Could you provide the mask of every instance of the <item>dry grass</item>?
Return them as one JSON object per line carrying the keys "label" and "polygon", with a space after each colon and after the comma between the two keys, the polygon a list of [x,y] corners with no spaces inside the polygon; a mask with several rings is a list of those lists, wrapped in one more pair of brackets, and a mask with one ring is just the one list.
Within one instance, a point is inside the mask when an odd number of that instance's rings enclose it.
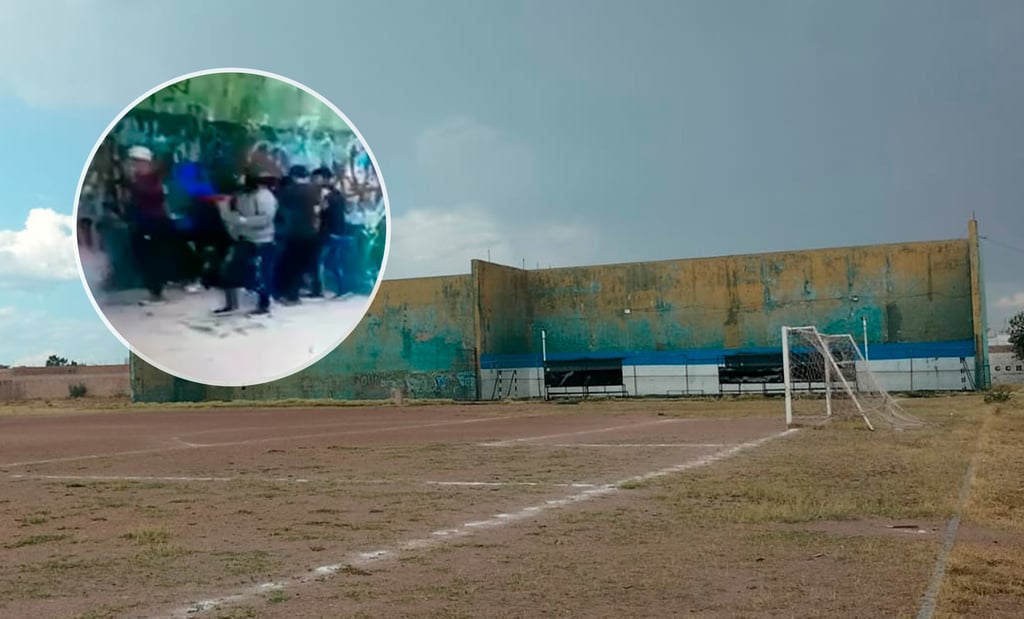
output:
{"label": "dry grass", "polygon": [[1009,547],[960,541],[954,549],[944,583],[935,619],[970,618],[979,617],[1016,619],[1024,613],[1024,561],[1021,557],[1023,546]]}
{"label": "dry grass", "polygon": [[62,533],[60,534],[39,534],[22,537],[5,544],[3,548],[13,549],[66,540],[70,536]]}
{"label": "dry grass", "polygon": [[[956,512],[958,493],[989,409],[981,396],[917,399],[903,402],[908,411],[928,421],[926,428],[902,432],[868,431],[857,419],[803,429],[797,434],[713,466],[633,486],[629,507],[561,517],[562,525],[629,552],[631,548],[647,574],[664,570],[680,572],[679,560],[693,561],[686,569],[708,575],[704,586],[715,590],[747,588],[740,585],[753,578],[749,591],[716,597],[694,590],[691,610],[711,616],[749,617],[914,616],[928,581],[939,544],[936,534],[924,539],[894,536],[881,525],[886,522],[940,522]],[[978,575],[1012,578],[1018,563],[1006,564],[986,563]],[[983,591],[1012,590],[1016,578],[997,588]],[[871,600],[864,597],[863,590],[872,590]]]}
{"label": "dry grass", "polygon": [[129,611],[138,605],[126,605],[122,606],[112,605],[106,605],[82,614],[75,615],[72,619],[115,619],[126,616],[130,616]]}
{"label": "dry grass", "polygon": [[[869,431],[856,420],[808,429],[713,465],[650,482],[630,484],[627,491],[482,537],[409,556],[363,582],[346,579],[288,601],[288,611],[343,600],[353,616],[477,616],[482,612],[494,617],[535,616],[666,616],[674,614],[707,617],[914,617],[929,578],[939,545],[938,535],[912,536],[886,529],[877,519],[941,522],[955,511],[958,491],[988,409],[980,396],[912,399],[904,403],[908,411],[929,421],[927,428],[903,432]],[[778,414],[778,402],[735,399],[717,402],[591,402],[579,404],[581,413],[625,412],[628,405],[679,416]],[[826,526],[860,520],[847,528]]]}
{"label": "dry grass", "polygon": [[936,616],[946,619],[965,617],[1019,617],[1024,615],[1024,448],[1024,408],[1017,394],[1008,400],[991,406],[982,431],[970,497],[963,518],[961,535],[950,557],[947,575],[942,588]]}
{"label": "dry grass", "polygon": [[[713,617],[913,616],[930,574],[939,540],[881,534],[877,523],[853,533],[813,527],[838,521],[940,521],[954,513],[960,484],[984,424],[982,451],[969,518],[975,524],[1006,531],[1023,531],[1024,411],[1012,400],[995,407],[974,396],[906,399],[907,411],[928,421],[928,427],[903,432],[869,431],[857,420],[810,428],[716,464],[650,482],[629,484],[624,493],[562,512],[473,541],[411,556],[371,578],[348,572],[327,587],[358,617],[405,610],[424,617],[424,599],[433,599],[432,616],[524,616],[543,610],[552,615],[598,616],[687,612]],[[414,484],[423,471],[543,482],[582,478],[588,471],[651,467],[630,451],[584,456],[526,446],[487,450],[470,444],[429,443],[358,449],[328,446],[303,452],[311,483],[297,486],[244,479],[221,485],[97,482],[52,485],[58,503],[85,520],[96,511],[113,520],[102,558],[85,555],[90,547],[77,546],[76,563],[54,564],[29,554],[18,568],[19,589],[0,587],[0,601],[31,598],[24,591],[49,592],[54,575],[67,574],[68,592],[78,595],[100,582],[108,594],[117,582],[149,587],[196,585],[214,589],[242,579],[270,578],[308,564],[310,551],[334,559],[355,548],[368,548],[428,531],[449,521],[535,500],[550,489],[513,486],[486,490],[423,488]],[[997,616],[979,602],[985,595],[1004,606],[1021,601],[1024,547],[994,549],[965,543],[959,546],[947,579],[946,616]],[[509,403],[502,410],[577,415],[638,412],[679,417],[780,416],[779,399],[728,398],[715,400],[595,400],[568,406],[541,402]],[[215,548],[184,524],[213,516],[231,516],[230,527],[259,534],[266,550],[230,548],[227,533]],[[309,592],[268,591],[258,605],[220,611],[223,617],[301,616]],[[56,508],[17,513],[23,533],[44,533],[66,514]],[[402,483],[376,486],[331,482],[340,470],[353,477],[385,478]],[[233,402],[222,406],[335,406],[339,403]],[[211,407],[207,404],[124,406],[125,411]],[[276,460],[261,455],[256,464],[269,470]],[[89,616],[116,616],[118,611],[106,607]],[[286,510],[274,519],[270,507]]]}
{"label": "dry grass", "polygon": [[1024,440],[1024,406],[1019,405],[1009,406],[1004,404],[994,407],[986,422],[981,441],[980,452],[972,488],[972,494],[964,518],[971,524],[1014,532],[1024,532]]}
{"label": "dry grass", "polygon": [[[931,422],[926,429],[903,432],[869,431],[856,421],[811,428],[716,464],[645,483],[629,484],[627,491],[606,500],[584,504],[492,538],[441,547],[388,570],[386,595],[349,596],[368,617],[387,612],[409,616],[474,616],[484,608],[489,616],[660,616],[679,615],[722,618],[807,617],[914,617],[938,548],[937,535],[924,538],[893,534],[879,525],[852,534],[810,529],[808,525],[834,520],[943,519],[955,510],[957,493],[986,410],[980,397],[913,401],[906,408]],[[725,407],[759,408],[760,402],[724,402]]]}
{"label": "dry grass", "polygon": [[165,545],[171,540],[171,533],[166,527],[160,526],[154,527],[141,527],[124,534],[122,538],[131,541],[140,546],[146,546]]}
{"label": "dry grass", "polygon": [[645,483],[655,490],[656,499],[701,521],[724,524],[795,523],[822,520],[945,518],[953,513],[960,479],[965,471],[982,418],[983,404],[976,398],[959,398],[953,415],[949,399],[920,400],[907,407],[930,423],[926,428],[903,432],[869,431],[857,419],[801,429],[796,436],[776,441],[743,456],[680,478],[676,477]]}

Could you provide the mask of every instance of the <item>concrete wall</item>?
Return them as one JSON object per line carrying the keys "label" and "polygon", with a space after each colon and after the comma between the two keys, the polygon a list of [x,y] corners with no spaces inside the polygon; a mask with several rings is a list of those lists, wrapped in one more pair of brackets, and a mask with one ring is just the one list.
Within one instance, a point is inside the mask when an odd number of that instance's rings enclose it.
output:
{"label": "concrete wall", "polygon": [[166,375],[133,355],[132,397],[139,401],[181,401],[253,399],[264,400],[297,398],[330,399],[377,399],[390,397],[393,389],[400,387],[409,398],[432,398],[475,399],[477,395],[473,288],[471,275],[383,281],[370,310],[349,338],[322,360],[292,377],[260,385],[241,388],[212,387],[188,382]]}
{"label": "concrete wall", "polygon": [[813,324],[825,332],[861,334],[861,316],[867,317],[870,343],[931,342],[971,339],[973,335],[968,246],[964,240],[849,248],[536,271],[530,273],[535,330],[546,329],[549,352],[581,353],[617,350],[656,351],[721,348],[778,347],[783,325]]}
{"label": "concrete wall", "polygon": [[370,311],[350,339],[318,364],[288,379],[245,389],[210,388],[172,379],[133,357],[133,390],[137,400],[327,398],[386,398],[396,386],[404,389],[407,397],[469,399],[543,394],[540,332],[546,332],[548,359],[622,358],[625,387],[630,394],[721,393],[717,369],[725,357],[738,351],[763,352],[779,351],[781,326],[812,324],[827,333],[850,333],[861,343],[862,317],[866,318],[872,367],[891,389],[963,389],[977,379],[977,355],[979,268],[974,236],[967,239],[530,271],[474,260],[471,275],[385,281]]}
{"label": "concrete wall", "polygon": [[493,354],[519,354],[531,352],[532,338],[531,326],[533,293],[528,279],[529,271],[473,259],[472,271],[476,293],[478,349]]}
{"label": "concrete wall", "polygon": [[978,386],[983,389],[991,386],[992,382],[990,370],[991,366],[988,357],[987,332],[987,314],[978,228],[978,222],[973,218],[969,221],[968,234],[969,261],[972,295],[972,317],[974,344],[976,351],[975,372],[977,379]]}
{"label": "concrete wall", "polygon": [[69,388],[73,385],[84,385],[86,389],[86,397],[114,397],[127,395],[129,391],[129,365],[120,365],[53,367],[25,367],[0,369],[0,401],[18,401],[44,399],[65,399],[70,397]]}
{"label": "concrete wall", "polygon": [[976,288],[972,279],[970,240],[955,240],[657,262],[529,271],[531,335],[525,354],[500,354],[483,347],[480,391],[485,394],[495,393],[494,384],[501,379],[503,392],[543,394],[539,346],[541,330],[546,333],[549,360],[589,357],[623,358],[624,388],[629,394],[717,394],[725,390],[764,391],[765,385],[719,386],[718,369],[726,355],[736,352],[777,352],[783,325],[814,325],[826,333],[851,333],[860,344],[865,317],[873,369],[891,390],[964,389],[977,378],[975,335]]}

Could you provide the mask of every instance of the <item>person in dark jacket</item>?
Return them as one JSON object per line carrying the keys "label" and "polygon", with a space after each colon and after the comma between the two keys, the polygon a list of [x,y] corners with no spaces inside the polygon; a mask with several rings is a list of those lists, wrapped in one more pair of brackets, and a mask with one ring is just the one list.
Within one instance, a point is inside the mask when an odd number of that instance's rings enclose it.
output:
{"label": "person in dark jacket", "polygon": [[346,220],[348,208],[348,202],[344,193],[339,186],[339,181],[327,172],[324,177],[328,180],[325,184],[326,192],[321,220],[322,249],[321,254],[324,275],[330,275],[334,281],[335,297],[340,296],[349,291],[347,275],[343,266],[350,258],[354,246],[354,242]]}
{"label": "person in dark jacket", "polygon": [[303,166],[293,166],[289,173],[290,181],[280,189],[278,197],[281,216],[278,222],[284,227],[279,237],[283,243],[283,250],[278,267],[281,287],[280,293],[282,304],[295,304],[299,302],[299,295],[305,273],[314,269],[318,261],[317,248],[317,240],[319,236],[318,213],[322,189],[311,182],[309,171]]}
{"label": "person in dark jacket", "polygon": [[305,277],[309,284],[309,296],[313,298],[323,298],[323,278],[324,256],[328,239],[325,228],[324,214],[326,207],[326,199],[329,192],[333,174],[329,168],[322,167],[312,171],[312,184],[319,188],[319,198],[317,209],[317,221],[318,235],[316,241],[315,260],[310,266],[310,270],[305,273]]}
{"label": "person in dark jacket", "polygon": [[148,304],[160,304],[164,302],[163,291],[168,279],[168,261],[172,258],[169,249],[176,233],[166,205],[166,195],[162,177],[153,160],[153,154],[147,147],[135,146],[129,149],[126,182],[130,204],[128,213],[136,259],[146,287],[151,295]]}

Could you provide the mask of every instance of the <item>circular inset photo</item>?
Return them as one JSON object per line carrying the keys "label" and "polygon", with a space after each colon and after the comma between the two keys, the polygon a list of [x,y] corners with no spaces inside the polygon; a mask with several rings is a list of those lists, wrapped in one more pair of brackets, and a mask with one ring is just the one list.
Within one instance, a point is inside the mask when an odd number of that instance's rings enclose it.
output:
{"label": "circular inset photo", "polygon": [[79,183],[75,213],[78,263],[84,286],[96,310],[115,336],[147,363],[179,378],[215,386],[247,386],[284,378],[315,363],[340,344],[364,317],[381,282],[389,247],[389,210],[386,188],[370,148],[344,114],[320,95],[292,80],[266,72],[244,69],[221,69],[193,73],[164,84],[143,95],[114,120],[92,150]]}

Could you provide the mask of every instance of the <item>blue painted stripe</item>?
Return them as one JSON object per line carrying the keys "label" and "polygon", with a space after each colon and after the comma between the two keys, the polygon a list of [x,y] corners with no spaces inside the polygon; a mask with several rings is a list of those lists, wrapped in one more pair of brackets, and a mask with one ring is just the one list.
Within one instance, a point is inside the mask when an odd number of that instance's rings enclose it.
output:
{"label": "blue painted stripe", "polygon": [[[752,347],[739,349],[701,349],[666,351],[635,351],[615,350],[591,352],[567,353],[548,352],[549,361],[567,361],[587,359],[623,359],[624,365],[720,365],[726,356],[740,353],[763,354],[781,353],[781,347]],[[972,340],[943,342],[883,344],[869,344],[869,359],[874,360],[898,360],[916,358],[949,358],[972,357],[974,353],[974,344]],[[530,354],[483,354],[480,358],[481,369],[504,369],[534,367],[542,367],[542,357],[540,353]]]}

